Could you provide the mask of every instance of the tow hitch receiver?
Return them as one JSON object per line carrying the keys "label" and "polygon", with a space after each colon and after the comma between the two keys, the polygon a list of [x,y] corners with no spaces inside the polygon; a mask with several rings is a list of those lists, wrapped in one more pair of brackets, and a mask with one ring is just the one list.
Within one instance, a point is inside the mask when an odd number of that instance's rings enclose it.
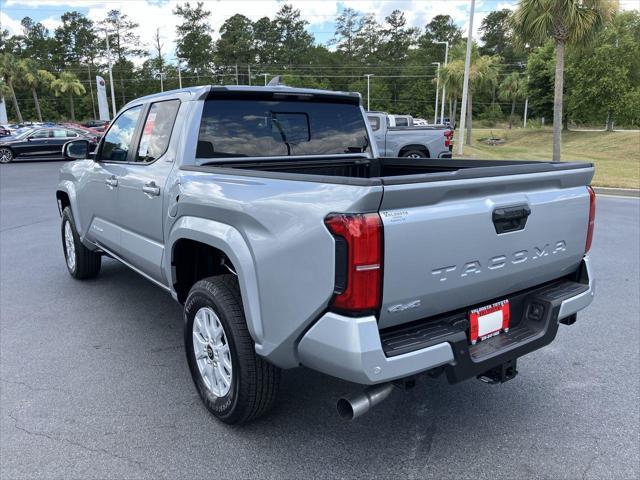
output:
{"label": "tow hitch receiver", "polygon": [[497,384],[506,382],[516,377],[518,373],[516,368],[517,362],[517,358],[506,362],[482,374],[477,376],[478,380],[490,384]]}

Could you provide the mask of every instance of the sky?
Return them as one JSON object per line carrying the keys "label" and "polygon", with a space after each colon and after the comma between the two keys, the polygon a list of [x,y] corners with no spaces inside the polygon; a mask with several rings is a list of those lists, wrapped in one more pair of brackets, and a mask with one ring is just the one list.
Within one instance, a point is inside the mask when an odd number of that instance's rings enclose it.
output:
{"label": "sky", "polygon": [[[60,24],[60,17],[65,11],[77,10],[96,22],[102,20],[110,9],[119,9],[140,25],[139,30],[141,41],[151,51],[153,36],[158,26],[170,61],[174,55],[175,28],[180,19],[171,13],[177,5],[185,0],[0,0],[0,25],[12,34],[21,33],[20,20],[26,16],[44,24],[51,32]],[[375,13],[380,23],[394,9],[404,10],[409,25],[421,28],[438,14],[448,14],[467,35],[470,0],[289,0],[309,23],[307,30],[314,35],[317,43],[325,44],[334,36],[335,20],[341,10],[347,6],[363,13]],[[211,21],[216,39],[223,21],[236,13],[245,15],[254,21],[264,16],[273,17],[284,1],[280,0],[204,0],[205,7],[212,12]],[[483,18],[492,11],[504,8],[514,8],[518,0],[476,0],[473,30],[474,38],[479,38],[478,29]],[[621,7],[627,9],[640,8],[640,0],[620,0]]]}

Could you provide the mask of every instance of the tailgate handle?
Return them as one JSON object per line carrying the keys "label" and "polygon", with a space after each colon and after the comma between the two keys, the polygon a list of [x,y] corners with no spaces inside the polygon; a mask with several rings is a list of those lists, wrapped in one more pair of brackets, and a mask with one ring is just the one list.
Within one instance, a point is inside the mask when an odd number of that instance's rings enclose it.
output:
{"label": "tailgate handle", "polygon": [[520,205],[516,206],[499,208],[493,211],[493,221],[497,234],[507,233],[524,229],[528,217],[531,213],[531,210],[528,205]]}

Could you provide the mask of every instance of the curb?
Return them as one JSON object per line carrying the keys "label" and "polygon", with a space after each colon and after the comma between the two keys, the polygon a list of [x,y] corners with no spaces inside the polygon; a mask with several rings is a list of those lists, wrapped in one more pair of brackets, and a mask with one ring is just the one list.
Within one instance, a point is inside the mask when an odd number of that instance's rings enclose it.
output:
{"label": "curb", "polygon": [[594,187],[596,194],[600,195],[608,195],[628,197],[640,198],[640,189],[610,188],[612,187]]}

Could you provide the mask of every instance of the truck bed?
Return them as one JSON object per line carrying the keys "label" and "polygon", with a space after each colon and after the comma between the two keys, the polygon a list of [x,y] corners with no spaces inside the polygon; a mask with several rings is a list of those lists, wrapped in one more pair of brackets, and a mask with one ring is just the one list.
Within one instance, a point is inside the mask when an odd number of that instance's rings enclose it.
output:
{"label": "truck bed", "polygon": [[593,164],[582,162],[552,162],[509,160],[412,159],[406,158],[325,157],[293,157],[293,158],[270,160],[236,159],[195,166],[186,166],[182,169],[222,174],[224,173],[237,175],[330,183],[341,183],[363,185],[388,185],[449,180],[458,180],[485,177],[538,173],[591,168]]}

